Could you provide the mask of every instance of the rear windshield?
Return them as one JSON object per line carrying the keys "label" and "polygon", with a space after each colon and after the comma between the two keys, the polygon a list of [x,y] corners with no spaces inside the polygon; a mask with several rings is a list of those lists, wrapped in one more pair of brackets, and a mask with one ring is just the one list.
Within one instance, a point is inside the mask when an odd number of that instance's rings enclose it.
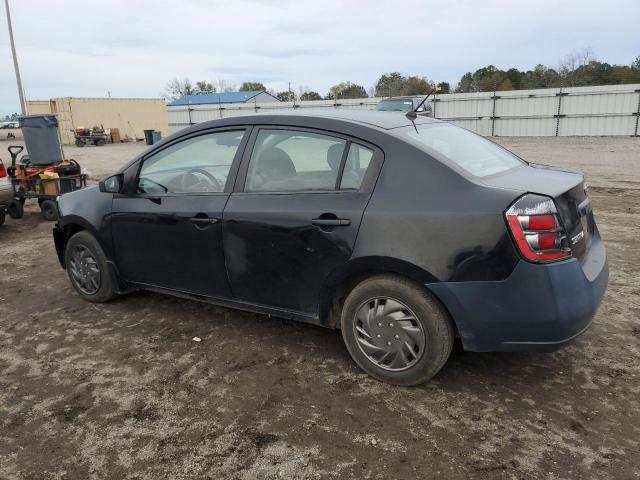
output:
{"label": "rear windshield", "polygon": [[477,177],[485,177],[503,172],[525,164],[522,160],[505,149],[482,137],[466,130],[450,124],[443,123],[441,124],[418,125],[414,127],[404,127],[397,130],[402,136],[410,140],[428,153],[437,152],[467,172]]}
{"label": "rear windshield", "polygon": [[404,111],[408,112],[413,110],[413,102],[410,100],[383,100],[379,102],[376,106],[376,110],[389,111]]}

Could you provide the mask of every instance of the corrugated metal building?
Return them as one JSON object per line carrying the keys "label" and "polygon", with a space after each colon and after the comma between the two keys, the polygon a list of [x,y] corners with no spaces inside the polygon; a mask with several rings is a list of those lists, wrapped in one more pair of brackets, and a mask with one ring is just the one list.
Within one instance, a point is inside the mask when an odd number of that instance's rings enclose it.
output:
{"label": "corrugated metal building", "polygon": [[[429,99],[435,117],[456,124],[485,136],[560,136],[640,135],[640,84],[616,85],[528,90],[446,94],[436,94]],[[208,104],[169,104],[167,108],[170,133],[175,132],[190,125],[213,119],[268,111],[272,109],[331,108],[373,109],[382,98],[365,98],[361,99],[348,99],[267,103],[255,102]]]}
{"label": "corrugated metal building", "polygon": [[61,139],[64,144],[74,144],[73,129],[79,127],[90,128],[94,126],[102,126],[106,129],[118,128],[121,138],[144,138],[144,129],[151,129],[161,131],[163,136],[169,135],[165,100],[161,98],[87,98],[66,97],[51,99],[47,101],[32,100],[28,102],[28,114],[47,114],[52,113],[58,116]]}

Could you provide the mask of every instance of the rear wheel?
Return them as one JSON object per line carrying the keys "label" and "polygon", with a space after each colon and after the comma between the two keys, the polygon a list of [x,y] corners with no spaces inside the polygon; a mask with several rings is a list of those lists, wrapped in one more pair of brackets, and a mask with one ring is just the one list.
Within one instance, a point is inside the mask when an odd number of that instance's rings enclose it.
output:
{"label": "rear wheel", "polygon": [[14,219],[19,219],[23,217],[24,213],[24,200],[13,199],[10,203],[8,207],[7,211],[10,217]]}
{"label": "rear wheel", "polygon": [[103,146],[107,143],[106,142],[104,139],[98,139],[95,141],[95,145],[98,146]]}
{"label": "rear wheel", "polygon": [[43,200],[40,204],[41,212],[44,218],[49,221],[54,221],[58,219],[58,214],[57,207],[55,201],[51,200]]}
{"label": "rear wheel", "polygon": [[114,298],[116,294],[108,268],[106,258],[102,249],[94,237],[86,231],[75,233],[68,241],[65,250],[65,266],[72,285],[81,297],[88,301],[98,303],[106,302]]}
{"label": "rear wheel", "polygon": [[343,306],[341,322],[343,338],[349,352],[358,365],[373,377],[392,384],[408,386],[424,383],[431,378],[444,366],[451,352],[454,335],[452,323],[447,312],[431,294],[418,284],[397,275],[379,275],[366,280],[355,287],[348,296]]}
{"label": "rear wheel", "polygon": [[85,142],[81,139],[76,139],[75,144],[78,147],[83,147],[85,146]]}
{"label": "rear wheel", "polygon": [[0,226],[4,224],[5,222],[6,217],[6,213],[4,209],[0,209]]}

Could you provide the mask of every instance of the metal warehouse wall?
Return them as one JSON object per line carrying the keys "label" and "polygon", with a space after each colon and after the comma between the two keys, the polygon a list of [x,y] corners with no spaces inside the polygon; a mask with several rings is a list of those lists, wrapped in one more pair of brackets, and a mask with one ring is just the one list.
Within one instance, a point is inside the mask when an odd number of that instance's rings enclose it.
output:
{"label": "metal warehouse wall", "polygon": [[[435,95],[430,101],[436,118],[448,121],[486,136],[566,136],[639,135],[640,103],[640,84],[620,85],[489,92]],[[373,109],[381,98],[366,98],[367,99],[305,101],[293,102],[198,105],[167,107],[169,132],[173,133],[192,124],[224,117],[236,116],[256,112],[267,112],[273,109],[304,108],[340,108]]]}
{"label": "metal warehouse wall", "polygon": [[165,100],[160,98],[155,99],[143,98],[84,98],[67,97],[52,99],[48,101],[28,101],[28,110],[30,114],[56,113],[59,119],[61,140],[65,144],[74,144],[74,138],[72,130],[77,127],[84,127],[88,128],[101,124],[105,129],[118,128],[122,138],[128,136],[132,138],[144,138],[143,130],[150,129],[161,131],[164,137],[168,134],[167,114]]}

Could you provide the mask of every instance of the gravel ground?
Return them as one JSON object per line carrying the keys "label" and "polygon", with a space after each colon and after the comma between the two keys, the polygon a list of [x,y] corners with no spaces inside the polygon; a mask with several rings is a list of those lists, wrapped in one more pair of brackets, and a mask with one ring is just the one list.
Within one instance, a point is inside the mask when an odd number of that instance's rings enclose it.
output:
{"label": "gravel ground", "polygon": [[[70,288],[65,272],[58,266],[51,239],[51,224],[44,222],[32,204],[21,221],[8,220],[0,230],[0,478],[104,479],[209,478],[253,479],[266,478],[378,478],[382,479],[437,478],[640,478],[640,250],[640,140],[629,138],[500,138],[496,140],[530,161],[585,171],[598,223],[608,248],[611,273],[609,289],[592,328],[574,344],[554,354],[481,354],[465,352],[457,345],[448,364],[428,385],[405,389],[380,383],[360,372],[346,353],[339,333],[282,320],[149,293],[136,293],[104,305],[85,304]],[[67,157],[76,158],[94,177],[103,177],[145,147],[137,143],[102,147],[66,148]]]}

